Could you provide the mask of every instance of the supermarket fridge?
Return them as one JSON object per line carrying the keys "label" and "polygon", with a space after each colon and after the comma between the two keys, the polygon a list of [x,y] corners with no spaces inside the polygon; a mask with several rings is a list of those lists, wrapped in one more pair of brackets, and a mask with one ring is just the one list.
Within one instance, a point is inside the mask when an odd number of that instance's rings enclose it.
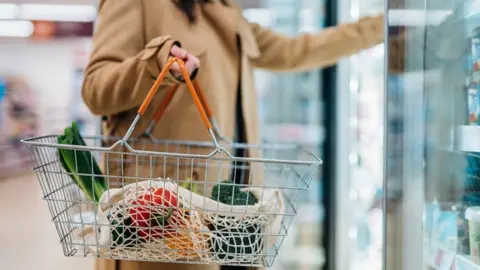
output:
{"label": "supermarket fridge", "polygon": [[[384,45],[381,44],[342,60],[334,67],[326,69],[325,76],[331,77],[329,101],[332,108],[326,111],[335,120],[327,126],[327,135],[332,138],[327,145],[334,145],[329,154],[330,161],[325,158],[332,171],[323,177],[333,182],[328,190],[330,204],[329,224],[326,228],[331,239],[325,242],[325,247],[328,253],[325,269],[354,270],[377,270],[382,269],[383,240],[382,225],[383,164],[384,148],[383,138],[384,106]],[[385,0],[340,0],[328,8],[329,25],[354,22],[366,16],[374,16],[384,12]]]}
{"label": "supermarket fridge", "polygon": [[[264,140],[289,143],[299,143],[321,157],[324,133],[322,103],[321,70],[313,70],[309,72],[295,73],[275,73],[262,70],[255,70],[256,84],[261,116],[261,131]],[[323,231],[323,200],[321,190],[321,177],[312,181],[308,196],[303,196],[296,221],[292,225],[272,269],[313,270],[321,269],[324,264],[324,251],[322,243]],[[251,5],[244,9],[244,15],[249,21],[258,23],[290,37],[307,32],[315,33],[321,31],[324,25],[323,18],[326,2],[322,0],[262,0],[253,9]],[[253,1],[237,1],[241,4]]]}
{"label": "supermarket fridge", "polygon": [[388,0],[386,6],[388,13],[388,39],[386,43],[385,91],[385,156],[384,161],[385,213],[384,220],[385,238],[384,269],[480,269],[479,247],[480,165],[479,93],[480,85],[480,0]]}

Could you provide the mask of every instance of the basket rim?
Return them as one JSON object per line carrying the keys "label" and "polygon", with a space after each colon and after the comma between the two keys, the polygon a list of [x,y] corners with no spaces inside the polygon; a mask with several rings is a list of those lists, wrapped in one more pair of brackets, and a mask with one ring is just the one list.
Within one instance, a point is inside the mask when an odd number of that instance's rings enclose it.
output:
{"label": "basket rim", "polygon": [[[31,137],[20,140],[23,143],[35,147],[49,147],[62,149],[81,150],[102,152],[109,153],[130,153],[139,155],[178,158],[185,158],[208,159],[215,157],[219,153],[224,152],[228,157],[222,159],[234,161],[274,163],[297,165],[310,165],[319,166],[323,164],[323,160],[305,147],[299,144],[289,143],[266,143],[258,144],[236,143],[226,143],[222,144],[234,148],[241,148],[267,150],[298,150],[311,157],[311,161],[305,160],[274,159],[262,158],[235,157],[223,146],[217,148],[213,142],[197,141],[158,139],[150,138],[153,144],[168,143],[192,147],[203,147],[212,149],[211,154],[192,154],[164,152],[136,150],[130,146],[129,142],[135,142],[141,140],[138,138],[132,138],[126,142],[119,137],[105,136],[82,136],[86,139],[92,140],[111,140],[116,141],[111,147],[99,146],[88,146],[66,145],[56,143],[42,142],[41,140],[49,138],[55,138],[60,135],[44,135],[40,136]],[[127,152],[113,150],[119,146],[123,146],[127,148]]]}

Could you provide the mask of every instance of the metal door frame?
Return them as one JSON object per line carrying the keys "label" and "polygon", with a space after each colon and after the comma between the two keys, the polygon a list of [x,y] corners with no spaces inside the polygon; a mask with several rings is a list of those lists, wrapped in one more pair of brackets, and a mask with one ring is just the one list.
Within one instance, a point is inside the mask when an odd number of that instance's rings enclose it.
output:
{"label": "metal door frame", "polygon": [[[412,6],[411,1],[415,1],[416,7],[422,5],[426,9],[427,0],[387,0],[385,4],[386,25],[385,30],[385,90],[384,125],[385,129],[384,140],[384,218],[383,222],[384,234],[383,268],[389,270],[406,269],[423,269],[423,236],[424,182],[424,135],[425,125],[423,117],[424,101],[424,60],[425,36],[420,27],[416,29],[414,36],[411,29],[407,29],[404,41],[405,49],[394,56],[390,56],[392,42],[397,38],[395,25],[391,25],[389,18],[389,12],[393,9],[404,9]],[[392,61],[404,61],[404,67],[394,76],[390,71]],[[411,57],[414,52],[416,57]]]}

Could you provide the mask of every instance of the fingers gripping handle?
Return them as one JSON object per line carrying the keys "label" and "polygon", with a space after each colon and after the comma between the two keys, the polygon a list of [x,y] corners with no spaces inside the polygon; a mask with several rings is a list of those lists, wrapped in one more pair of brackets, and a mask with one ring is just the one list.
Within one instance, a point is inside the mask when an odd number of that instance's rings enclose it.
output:
{"label": "fingers gripping handle", "polygon": [[[140,107],[137,115],[129,129],[125,135],[122,141],[127,141],[130,137],[135,128],[136,125],[140,118],[145,112],[157,92],[159,87],[168,73],[171,66],[176,62],[179,66],[183,77],[186,83],[189,92],[192,97],[195,104],[205,126],[210,133],[212,137],[215,144],[218,145],[214,134],[212,130],[212,125],[200,99],[190,78],[189,72],[187,70],[183,61],[183,60],[171,56],[157,78]],[[167,94],[167,96],[162,104],[165,107],[172,98],[177,88],[173,86]],[[164,107],[162,111],[158,110],[154,118],[161,117],[165,109]],[[208,108],[209,113],[211,113],[209,106]]]}

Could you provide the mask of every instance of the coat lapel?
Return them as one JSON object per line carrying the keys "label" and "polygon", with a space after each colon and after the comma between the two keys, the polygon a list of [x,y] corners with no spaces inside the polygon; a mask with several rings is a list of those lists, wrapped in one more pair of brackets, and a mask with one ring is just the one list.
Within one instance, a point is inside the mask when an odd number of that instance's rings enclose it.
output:
{"label": "coat lapel", "polygon": [[250,58],[255,58],[259,57],[260,53],[259,49],[257,45],[256,39],[253,33],[250,25],[248,21],[244,18],[242,13],[243,11],[241,7],[236,4],[234,0],[223,0],[224,4],[230,8],[228,9],[237,11],[237,16],[235,25],[236,29],[235,31],[240,35],[242,44],[241,43],[242,48],[242,52]]}
{"label": "coat lapel", "polygon": [[207,16],[221,32],[236,33],[238,26],[239,19],[242,17],[242,10],[237,7],[232,1],[228,0],[223,1],[219,0],[214,0],[209,3],[202,5],[204,12],[205,16]]}
{"label": "coat lapel", "polygon": [[219,33],[229,46],[236,51],[237,43],[237,34],[239,21],[242,15],[240,11],[230,6],[223,4],[220,0],[216,0],[202,5],[202,11],[203,15],[208,22],[211,26],[217,29],[217,33]]}

